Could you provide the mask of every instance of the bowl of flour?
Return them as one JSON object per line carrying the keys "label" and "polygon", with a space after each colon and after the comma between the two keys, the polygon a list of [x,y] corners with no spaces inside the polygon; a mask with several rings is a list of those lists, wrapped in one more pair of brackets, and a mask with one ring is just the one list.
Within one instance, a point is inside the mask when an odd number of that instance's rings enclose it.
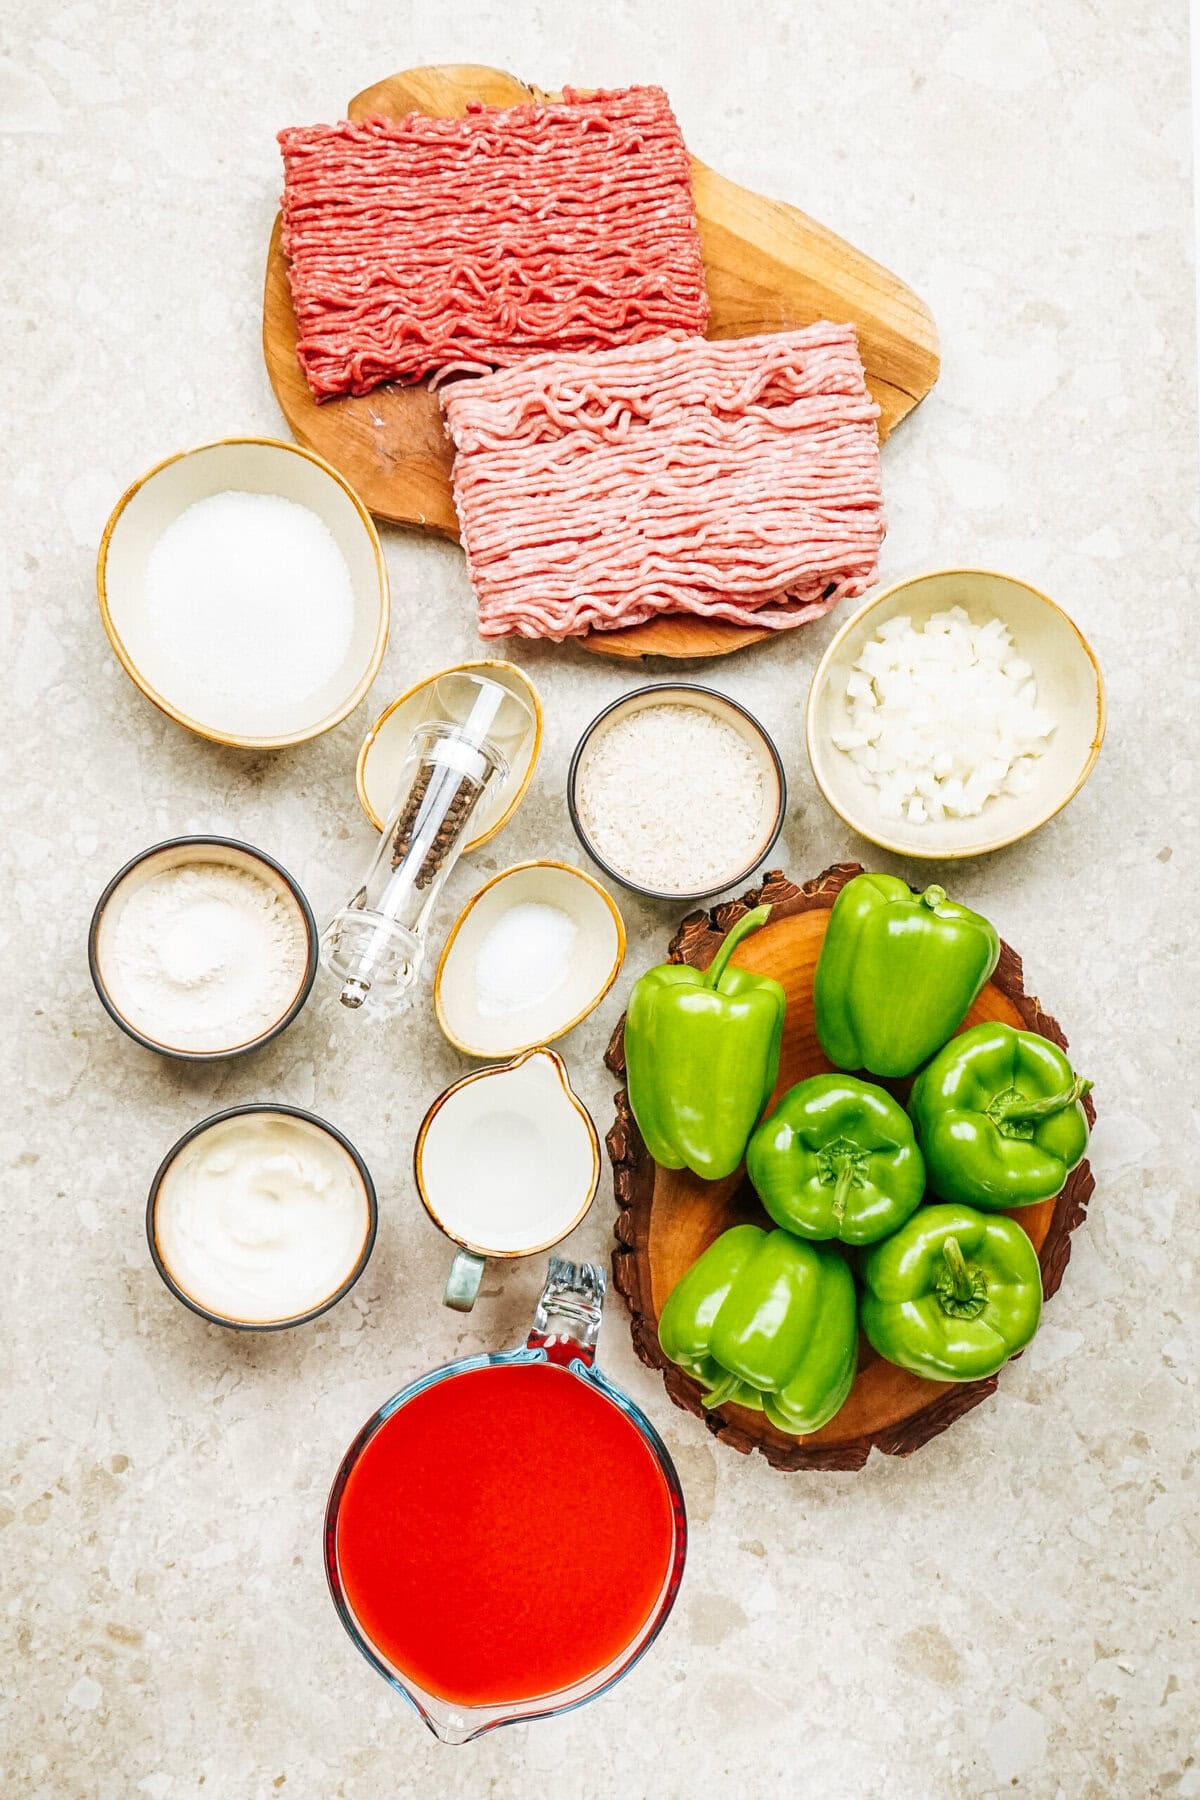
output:
{"label": "bowl of flour", "polygon": [[101,620],[119,660],[138,688],[166,715],[204,738],[237,748],[279,748],[309,740],[337,725],[359,704],[378,671],[388,638],[390,606],[387,570],[374,522],[339,472],[311,452],[281,441],[235,437],[183,452],[154,467],[122,496],[105,527],[96,567]]}
{"label": "bowl of flour", "polygon": [[89,934],[89,966],[99,999],[115,1022],[140,1045],[180,1060],[203,1061],[243,1054],[272,1040],[297,1017],[312,990],[319,959],[318,933],[311,906],[291,875],[268,854],[231,838],[202,836],[176,838],[142,851],[112,878],[96,905]]}

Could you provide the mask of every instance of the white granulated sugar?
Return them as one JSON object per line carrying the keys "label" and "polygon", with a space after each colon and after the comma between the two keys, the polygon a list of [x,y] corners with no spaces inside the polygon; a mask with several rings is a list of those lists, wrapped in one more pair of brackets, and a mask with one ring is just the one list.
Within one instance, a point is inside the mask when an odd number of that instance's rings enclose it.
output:
{"label": "white granulated sugar", "polygon": [[735,728],[702,706],[664,702],[619,715],[592,740],[577,777],[576,801],[582,827],[601,858],[634,885],[682,896],[701,894],[736,880],[748,869],[767,831],[767,797],[760,758]]}
{"label": "white granulated sugar", "polygon": [[317,514],[301,504],[273,494],[227,491],[196,501],[167,527],[148,554],[145,579],[146,618],[160,671],[149,667],[145,673],[178,707],[205,722],[233,730],[253,730],[256,715],[309,700],[338,672],[350,645],[354,621],[354,598],[350,570],[329,528]]}
{"label": "white granulated sugar", "polygon": [[1032,787],[1034,762],[1046,749],[1055,721],[1038,707],[1035,671],[1019,654],[1004,623],[996,618],[976,625],[962,606],[955,606],[915,627],[907,615],[890,618],[865,645],[846,682],[847,727],[832,734],[832,743],[854,761],[863,780],[877,789],[881,815],[919,825],[935,820],[976,816],[996,796],[1025,794]]}
{"label": "white granulated sugar", "polygon": [[101,942],[101,973],[114,1004],[132,1026],[154,1041],[178,1049],[209,1052],[233,1048],[264,1033],[283,1016],[298,992],[307,959],[307,938],[302,918],[272,887],[248,870],[227,864],[199,863],[165,869],[134,886],[125,898],[115,896]]}

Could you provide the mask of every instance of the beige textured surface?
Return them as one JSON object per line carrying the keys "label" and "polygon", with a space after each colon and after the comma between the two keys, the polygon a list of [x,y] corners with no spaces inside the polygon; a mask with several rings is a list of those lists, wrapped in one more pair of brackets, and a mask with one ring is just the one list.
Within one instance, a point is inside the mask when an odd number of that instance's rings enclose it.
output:
{"label": "beige textured surface", "polygon": [[[1198,1795],[1195,1424],[1194,829],[1196,678],[1180,650],[1196,595],[1186,17],[1181,2],[787,5],[717,6],[287,4],[19,6],[8,0],[0,89],[8,412],[3,485],[9,760],[3,795],[8,896],[5,1120],[4,1793],[67,1800],[384,1800],[397,1795],[772,1796],[1085,1799]],[[382,1031],[315,1004],[278,1047],[219,1072],[180,1073],[117,1036],[90,992],[83,939],[93,897],[118,863],[156,837],[218,827],[277,852],[326,910],[352,882],[372,842],[352,793],[358,736],[390,695],[434,665],[478,653],[459,551],[390,534],[396,624],[383,675],[356,717],[315,747],[257,759],[208,749],[155,715],[115,665],[96,618],[90,569],[103,517],[125,483],[162,454],[218,434],[278,428],[257,345],[263,255],[278,188],[273,129],[335,115],[346,97],[393,66],[454,58],[506,65],[543,84],[663,80],[696,152],[750,187],[786,180],[786,195],[897,269],[933,304],[945,337],[943,383],[887,448],[887,577],[962,558],[1010,569],[1042,585],[1076,615],[1106,664],[1112,705],[1108,750],[1084,795],[1034,842],[962,871],[954,891],[993,914],[1097,1083],[1097,1199],[1039,1340],[990,1402],[908,1463],[874,1463],[860,1476],[783,1477],[714,1447],[633,1361],[620,1308],[611,1308],[602,1359],[662,1426],[679,1461],[694,1524],[686,1586],[670,1628],[635,1676],[601,1704],[458,1751],[437,1746],[348,1646],[324,1594],[318,1526],[338,1454],[369,1410],[413,1373],[462,1351],[510,1342],[525,1328],[541,1265],[494,1275],[469,1321],[437,1304],[447,1250],[418,1209],[408,1168],[413,1131],[431,1095],[462,1069],[425,1012]],[[216,1106],[261,1095],[310,1104],[349,1131],[374,1167],[384,1207],[376,1259],[353,1301],[307,1332],[246,1343],[189,1317],[149,1268],[141,1224],[145,1186],[181,1129]],[[576,854],[561,795],[569,746],[592,712],[638,677],[566,650],[517,649],[548,701],[547,743],[533,792],[514,826],[454,875],[452,898],[519,856]],[[801,747],[805,683],[837,617],[710,671],[777,733],[794,786],[779,862],[800,876],[857,849],[813,792]],[[598,1059],[629,978],[563,1049],[603,1127],[611,1087]],[[631,973],[666,939],[671,914],[630,900]],[[604,1257],[612,1218],[605,1192],[570,1248]]]}

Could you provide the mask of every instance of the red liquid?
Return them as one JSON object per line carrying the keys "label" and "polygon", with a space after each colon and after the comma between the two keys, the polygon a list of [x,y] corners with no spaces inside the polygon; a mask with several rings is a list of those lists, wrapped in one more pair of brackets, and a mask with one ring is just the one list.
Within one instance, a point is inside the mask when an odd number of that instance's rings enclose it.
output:
{"label": "red liquid", "polygon": [[376,1433],[353,1468],[343,1492],[336,1524],[337,1560],[345,1596],[363,1632],[395,1668],[431,1695],[468,1707],[548,1696],[598,1672],[630,1646],[656,1608],[672,1563],[675,1541],[671,1495],[657,1461],[638,1430],[619,1409],[586,1381],[548,1363],[485,1368],[442,1380],[407,1403]]}

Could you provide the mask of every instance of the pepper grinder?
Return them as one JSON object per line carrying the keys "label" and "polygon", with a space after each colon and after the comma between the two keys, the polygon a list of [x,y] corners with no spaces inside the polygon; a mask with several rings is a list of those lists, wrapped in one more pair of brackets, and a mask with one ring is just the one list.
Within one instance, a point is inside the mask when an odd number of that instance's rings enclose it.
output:
{"label": "pepper grinder", "polygon": [[446,674],[431,685],[424,718],[412,734],[393,805],[372,862],[360,886],[324,929],[321,946],[322,962],[341,982],[340,1002],[351,1010],[395,1011],[418,978],[425,956],[425,932],[441,891],[468,835],[468,826],[485,791],[508,780],[512,764],[534,728],[533,712],[519,696],[489,677],[458,671]]}

